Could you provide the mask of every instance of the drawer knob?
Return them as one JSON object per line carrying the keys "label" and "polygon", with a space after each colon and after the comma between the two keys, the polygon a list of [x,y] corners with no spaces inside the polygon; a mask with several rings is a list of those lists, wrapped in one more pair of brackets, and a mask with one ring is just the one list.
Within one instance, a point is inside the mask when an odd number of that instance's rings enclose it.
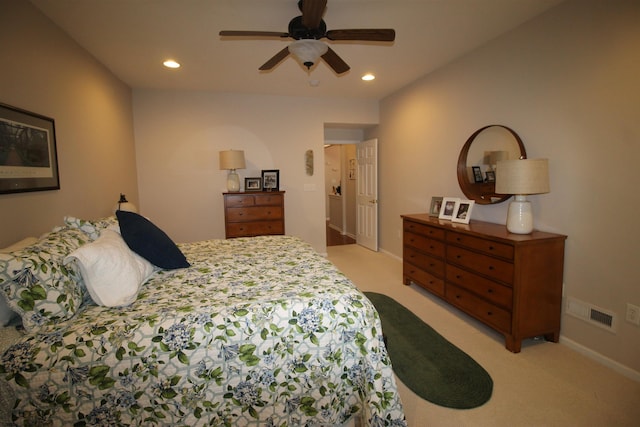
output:
{"label": "drawer knob", "polygon": [[493,292],[493,289],[489,289],[486,291],[490,294],[494,293]]}
{"label": "drawer knob", "polygon": [[489,249],[490,250],[494,250],[495,249],[494,246],[489,246],[488,250]]}
{"label": "drawer knob", "polygon": [[487,315],[492,316],[493,315],[492,311],[488,311],[487,314]]}
{"label": "drawer knob", "polygon": [[491,271],[493,271],[495,269],[494,266],[490,266],[487,268]]}

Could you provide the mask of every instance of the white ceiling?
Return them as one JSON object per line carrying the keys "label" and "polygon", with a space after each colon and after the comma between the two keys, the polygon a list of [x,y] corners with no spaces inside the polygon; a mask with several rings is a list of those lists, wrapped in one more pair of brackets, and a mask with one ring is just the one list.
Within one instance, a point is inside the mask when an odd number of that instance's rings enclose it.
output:
{"label": "white ceiling", "polygon": [[[291,56],[269,72],[261,72],[257,69],[272,56],[290,43],[291,39],[220,39],[219,30],[254,30],[287,32],[290,19],[300,14],[296,0],[30,0],[44,13],[123,81],[133,88],[150,88],[196,90],[316,97],[341,97],[367,99],[380,99],[426,74],[554,6],[563,0],[329,0],[324,18],[328,29],[377,28],[392,28],[396,30],[395,43],[376,43],[329,42],[330,46],[352,67],[350,71],[338,77],[323,61],[308,71]],[[168,70],[162,66],[163,60],[170,57],[182,63],[180,70]],[[362,82],[359,77],[366,72],[373,72],[378,77],[372,82]],[[310,86],[311,80],[320,81],[317,87]]]}

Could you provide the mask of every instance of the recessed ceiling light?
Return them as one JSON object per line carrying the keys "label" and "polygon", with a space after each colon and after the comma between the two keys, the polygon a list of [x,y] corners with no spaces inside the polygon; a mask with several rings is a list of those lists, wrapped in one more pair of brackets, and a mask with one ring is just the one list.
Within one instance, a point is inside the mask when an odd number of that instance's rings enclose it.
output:
{"label": "recessed ceiling light", "polygon": [[375,79],[375,76],[373,74],[369,73],[367,73],[360,78],[365,81],[370,81]]}
{"label": "recessed ceiling light", "polygon": [[175,60],[169,59],[170,60],[165,60],[163,63],[164,66],[168,68],[172,68],[175,69],[180,67],[181,65],[177,62]]}

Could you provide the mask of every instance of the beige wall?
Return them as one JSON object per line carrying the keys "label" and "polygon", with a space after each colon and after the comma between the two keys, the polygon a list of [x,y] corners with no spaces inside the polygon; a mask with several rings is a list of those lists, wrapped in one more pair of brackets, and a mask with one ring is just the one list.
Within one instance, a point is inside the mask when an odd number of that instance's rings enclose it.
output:
{"label": "beige wall", "polygon": [[[141,213],[148,216],[177,241],[190,241],[224,237],[224,225],[222,192],[226,191],[226,171],[218,170],[218,154],[219,150],[244,149],[247,168],[238,172],[243,183],[244,177],[259,176],[262,169],[280,169],[280,189],[285,191],[285,226],[287,234],[296,235],[311,243],[316,250],[322,253],[326,252],[325,225],[325,186],[323,152],[325,123],[378,123],[378,102],[367,101],[329,100],[198,92],[194,93],[145,90],[135,90],[134,95],[135,134]],[[307,177],[305,170],[305,151],[314,150],[315,174]]]}
{"label": "beige wall", "polygon": [[109,215],[120,193],[124,192],[132,202],[137,202],[137,190],[131,102],[131,91],[27,1],[0,0],[0,102],[54,118],[55,124],[61,190],[0,195],[0,248],[27,235],[38,235],[62,223],[64,215],[92,218]]}
{"label": "beige wall", "polygon": [[[640,152],[640,3],[632,1],[577,0],[565,3],[527,24],[437,71],[382,101],[380,123],[380,190],[381,248],[401,257],[400,214],[427,211],[431,196],[464,197],[457,184],[456,163],[461,146],[475,130],[485,125],[498,123],[512,127],[522,138],[530,158],[544,157],[550,160],[551,193],[532,197],[537,228],[568,235],[565,257],[565,294],[614,312],[618,317],[617,334],[611,333],[563,314],[561,332],[565,342],[586,347],[636,371],[640,379],[640,328],[624,321],[626,302],[640,305],[640,223],[638,216],[640,201],[636,187]],[[472,218],[505,224],[508,202],[495,206],[475,206]]]}

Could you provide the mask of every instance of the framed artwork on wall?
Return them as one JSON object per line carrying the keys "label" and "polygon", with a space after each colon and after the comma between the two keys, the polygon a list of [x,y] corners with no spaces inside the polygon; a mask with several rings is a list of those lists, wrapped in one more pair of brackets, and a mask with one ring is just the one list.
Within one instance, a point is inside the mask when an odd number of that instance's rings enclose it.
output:
{"label": "framed artwork on wall", "polygon": [[471,218],[472,210],[475,203],[473,200],[458,200],[455,205],[454,210],[452,217],[452,221],[462,223],[468,224]]}
{"label": "framed artwork on wall", "polygon": [[262,187],[263,191],[279,191],[279,170],[262,170]]}
{"label": "framed artwork on wall", "polygon": [[438,218],[441,219],[451,220],[452,219],[456,203],[460,199],[449,197],[444,197],[442,203]]}
{"label": "framed artwork on wall", "polygon": [[60,189],[54,119],[4,104],[0,104],[0,194],[37,191]]}
{"label": "framed artwork on wall", "polygon": [[245,191],[261,191],[262,189],[262,179],[259,177],[245,177]]}

